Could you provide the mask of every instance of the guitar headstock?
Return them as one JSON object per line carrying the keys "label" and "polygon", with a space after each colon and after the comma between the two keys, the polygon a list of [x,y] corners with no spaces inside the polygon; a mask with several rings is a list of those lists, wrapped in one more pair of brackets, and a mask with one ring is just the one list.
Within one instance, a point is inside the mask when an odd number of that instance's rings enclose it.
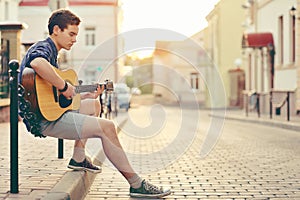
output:
{"label": "guitar headstock", "polygon": [[113,82],[112,80],[105,80],[105,82],[104,86],[106,91],[110,92],[114,91],[114,87]]}

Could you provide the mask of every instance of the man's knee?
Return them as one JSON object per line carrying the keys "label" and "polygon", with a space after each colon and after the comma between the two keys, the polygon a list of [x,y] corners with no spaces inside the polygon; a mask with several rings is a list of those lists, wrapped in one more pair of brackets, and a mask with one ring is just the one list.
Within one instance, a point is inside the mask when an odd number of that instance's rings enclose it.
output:
{"label": "man's knee", "polygon": [[101,108],[101,104],[100,104],[99,100],[96,100],[95,98],[95,115],[98,116],[99,116]]}
{"label": "man's knee", "polygon": [[114,121],[108,121],[105,123],[105,127],[103,127],[104,133],[106,136],[116,136],[116,128],[114,123],[112,122]]}

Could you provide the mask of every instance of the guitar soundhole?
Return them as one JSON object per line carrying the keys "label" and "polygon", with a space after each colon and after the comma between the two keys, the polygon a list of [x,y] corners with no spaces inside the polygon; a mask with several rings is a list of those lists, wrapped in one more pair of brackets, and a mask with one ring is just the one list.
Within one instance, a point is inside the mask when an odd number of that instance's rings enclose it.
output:
{"label": "guitar soundhole", "polygon": [[59,97],[59,104],[61,108],[65,108],[69,106],[70,104],[71,106],[72,100],[73,99],[67,99],[64,95],[60,94]]}

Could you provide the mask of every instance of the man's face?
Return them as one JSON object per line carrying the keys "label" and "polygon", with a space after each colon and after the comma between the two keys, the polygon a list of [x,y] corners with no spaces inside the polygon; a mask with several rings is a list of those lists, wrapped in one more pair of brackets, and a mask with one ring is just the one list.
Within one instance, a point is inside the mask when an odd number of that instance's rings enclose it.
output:
{"label": "man's face", "polygon": [[68,25],[63,31],[59,29],[57,32],[57,38],[56,36],[57,45],[60,51],[61,48],[68,50],[70,50],[73,45],[76,41],[76,38],[78,34],[79,30],[79,29],[78,25]]}

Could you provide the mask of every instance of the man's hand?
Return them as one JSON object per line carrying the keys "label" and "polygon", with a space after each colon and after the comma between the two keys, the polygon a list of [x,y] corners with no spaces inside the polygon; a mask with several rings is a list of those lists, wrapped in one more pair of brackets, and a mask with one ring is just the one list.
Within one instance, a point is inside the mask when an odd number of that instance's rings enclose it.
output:
{"label": "man's hand", "polygon": [[64,92],[61,93],[68,99],[72,99],[76,94],[75,89],[75,87],[69,83],[67,83],[68,85],[67,90]]}
{"label": "man's hand", "polygon": [[104,85],[98,85],[98,86],[95,92],[93,93],[94,97],[95,98],[96,98],[101,94],[103,93],[104,89]]}
{"label": "man's hand", "polygon": [[89,98],[96,99],[98,97],[99,97],[100,94],[102,94],[105,88],[104,89],[104,85],[98,85],[97,89],[93,92],[85,93],[81,95],[81,99],[85,99]]}

